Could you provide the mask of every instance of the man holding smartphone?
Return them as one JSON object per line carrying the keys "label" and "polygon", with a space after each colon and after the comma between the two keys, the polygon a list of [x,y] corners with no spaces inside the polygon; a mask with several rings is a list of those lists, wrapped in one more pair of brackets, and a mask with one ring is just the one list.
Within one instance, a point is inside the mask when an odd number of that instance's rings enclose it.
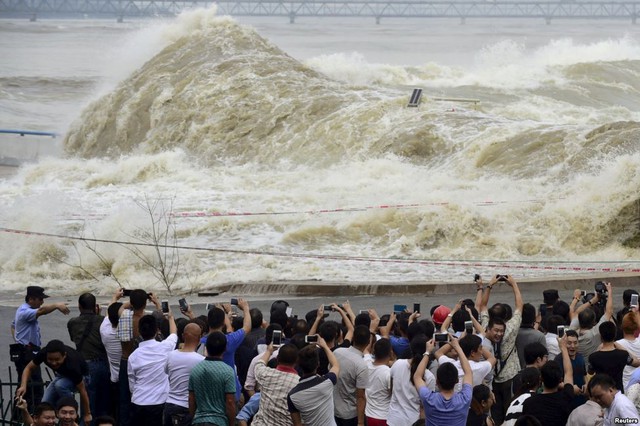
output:
{"label": "man holding smartphone", "polygon": [[159,331],[154,315],[146,315],[141,318],[138,325],[140,335],[143,340],[138,347],[128,358],[128,373],[129,387],[131,391],[132,423],[137,426],[157,426],[163,424],[163,412],[169,391],[169,379],[165,367],[169,354],[174,350],[178,342],[176,325],[170,309],[167,315],[169,322],[170,335],[164,340],[160,342],[154,339]]}
{"label": "man holding smartphone", "polygon": [[274,370],[267,365],[275,349],[275,344],[268,345],[267,349],[255,366],[255,376],[261,387],[261,395],[259,408],[252,422],[253,426],[291,425],[292,421],[287,404],[287,395],[298,383],[300,379],[298,372],[294,369],[298,356],[298,348],[292,344],[287,344],[279,347],[277,358],[278,365]]}
{"label": "man holding smartphone", "polygon": [[[340,371],[340,363],[322,337],[319,336],[317,344],[310,344],[301,349],[298,354],[298,368],[303,372],[300,381],[289,393],[287,399],[288,407],[294,426],[335,426],[333,395],[334,387],[337,381],[337,376]],[[318,348],[319,346],[328,357],[331,368],[327,374],[323,376],[316,375],[319,363]]]}

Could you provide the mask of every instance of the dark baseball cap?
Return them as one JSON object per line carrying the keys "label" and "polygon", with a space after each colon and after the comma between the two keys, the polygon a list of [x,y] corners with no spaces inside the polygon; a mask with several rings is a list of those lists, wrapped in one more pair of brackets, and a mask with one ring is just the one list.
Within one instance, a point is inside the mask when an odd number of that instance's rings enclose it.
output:
{"label": "dark baseball cap", "polygon": [[44,293],[44,288],[43,288],[39,286],[28,286],[27,289],[27,297],[41,298],[42,299],[50,297]]}

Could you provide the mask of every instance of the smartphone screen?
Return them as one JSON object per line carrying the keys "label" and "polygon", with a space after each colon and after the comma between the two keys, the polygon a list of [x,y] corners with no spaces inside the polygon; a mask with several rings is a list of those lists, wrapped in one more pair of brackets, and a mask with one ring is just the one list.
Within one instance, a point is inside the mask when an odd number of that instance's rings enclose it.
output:
{"label": "smartphone screen", "polygon": [[393,312],[396,313],[400,313],[404,312],[407,308],[407,305],[395,304],[393,308]]}
{"label": "smartphone screen", "polygon": [[471,321],[465,321],[465,330],[467,334],[472,334],[473,332],[473,322]]}
{"label": "smartphone screen", "polygon": [[279,330],[274,330],[273,333],[272,338],[272,342],[273,346],[280,346],[282,343],[282,332]]}
{"label": "smartphone screen", "polygon": [[124,289],[123,292],[123,296],[128,297],[131,295],[132,290],[130,289]]}
{"label": "smartphone screen", "polygon": [[168,313],[169,311],[169,304],[168,300],[163,300],[161,303],[161,308],[163,313]]}
{"label": "smartphone screen", "polygon": [[318,336],[316,335],[309,335],[305,336],[305,342],[308,343],[316,343],[318,340]]}
{"label": "smartphone screen", "polygon": [[444,343],[448,342],[449,337],[448,333],[436,333],[434,334],[435,342],[438,343]]}
{"label": "smartphone screen", "polygon": [[187,311],[189,307],[188,303],[187,303],[185,298],[181,298],[180,300],[179,298],[179,306],[180,306],[182,310]]}
{"label": "smartphone screen", "polygon": [[416,313],[420,313],[420,303],[414,303],[413,306],[413,312]]}
{"label": "smartphone screen", "polygon": [[637,294],[632,294],[631,297],[630,306],[637,307],[638,305],[638,299],[639,295]]}
{"label": "smartphone screen", "polygon": [[287,307],[286,309],[286,313],[287,317],[292,317],[293,315],[293,308],[291,307]]}
{"label": "smartphone screen", "polygon": [[557,329],[557,333],[558,337],[562,338],[564,336],[565,332],[565,327],[563,326],[558,326]]}
{"label": "smartphone screen", "polygon": [[236,298],[231,298],[230,303],[230,305],[237,306],[238,304],[238,299]]}

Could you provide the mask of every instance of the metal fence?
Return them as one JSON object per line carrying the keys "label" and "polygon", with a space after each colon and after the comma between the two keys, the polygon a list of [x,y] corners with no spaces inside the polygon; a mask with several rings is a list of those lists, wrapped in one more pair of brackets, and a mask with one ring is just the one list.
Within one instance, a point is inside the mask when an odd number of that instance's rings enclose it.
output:
{"label": "metal fence", "polygon": [[[8,369],[8,381],[5,381],[0,378],[0,426],[22,426],[23,424],[15,407],[14,398],[17,388],[21,385],[17,378],[17,374],[10,366]],[[49,380],[42,382],[31,382],[30,391],[31,389],[31,400],[33,400],[34,394],[33,389],[38,386],[43,388],[47,386],[51,380],[51,373],[46,367],[45,370]]]}

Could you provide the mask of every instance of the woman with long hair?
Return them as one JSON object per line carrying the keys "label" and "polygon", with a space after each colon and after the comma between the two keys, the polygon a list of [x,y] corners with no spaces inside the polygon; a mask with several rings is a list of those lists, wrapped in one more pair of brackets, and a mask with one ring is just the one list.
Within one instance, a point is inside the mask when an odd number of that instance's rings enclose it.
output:
{"label": "woman with long hair", "polygon": [[[424,356],[430,356],[433,351],[433,341],[430,341],[427,347],[427,337],[423,335],[418,335],[411,341],[410,346],[412,357],[411,359],[398,359],[393,365],[390,370],[391,380],[391,401],[387,421],[388,426],[404,426],[413,425],[420,417],[420,399],[413,383],[413,375]],[[431,390],[435,390],[436,379],[429,370],[426,369],[424,379],[427,385]]]}
{"label": "woman with long hair", "polygon": [[496,426],[493,420],[490,416],[490,412],[491,408],[495,402],[495,396],[489,387],[483,384],[481,384],[474,387],[473,390],[471,404],[467,419],[466,426]]}

